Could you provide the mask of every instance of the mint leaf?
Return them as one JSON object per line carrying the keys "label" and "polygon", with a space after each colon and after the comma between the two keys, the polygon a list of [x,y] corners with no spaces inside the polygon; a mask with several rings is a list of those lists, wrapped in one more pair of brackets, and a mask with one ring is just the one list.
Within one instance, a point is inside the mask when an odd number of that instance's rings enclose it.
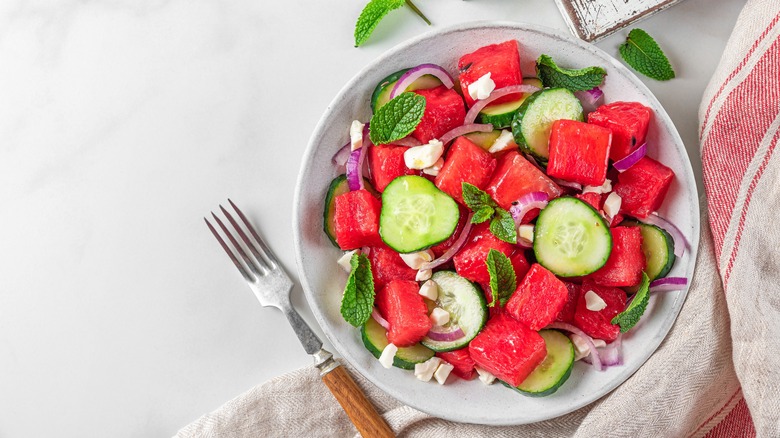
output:
{"label": "mint leaf", "polygon": [[515,221],[509,212],[499,207],[495,207],[495,214],[490,223],[490,231],[499,239],[509,243],[516,244],[517,242],[517,233]]}
{"label": "mint leaf", "polygon": [[375,297],[373,276],[369,259],[365,255],[358,253],[354,253],[350,261],[351,269],[345,288],[340,310],[343,317],[347,322],[356,327],[363,325],[371,315]]}
{"label": "mint leaf", "polygon": [[630,31],[627,40],[619,48],[620,55],[626,63],[637,71],[655,80],[663,81],[671,79],[675,77],[675,73],[670,64],[668,59],[662,50],[653,38],[643,30],[638,28]]}
{"label": "mint leaf", "polygon": [[596,66],[587,67],[582,69],[567,69],[559,67],[548,55],[542,54],[537,61],[537,71],[540,79],[545,87],[559,87],[566,88],[572,91],[581,91],[588,90],[601,85],[606,75],[606,70],[600,67]]}
{"label": "mint leaf", "polygon": [[497,205],[488,194],[477,187],[467,182],[462,182],[462,195],[465,203],[472,211],[476,211],[486,207],[492,208],[497,206]]}
{"label": "mint leaf", "polygon": [[494,249],[490,249],[489,253],[486,259],[486,263],[490,278],[490,286],[493,300],[490,305],[492,308],[497,302],[504,306],[505,303],[517,287],[515,272],[510,260],[506,255]]}
{"label": "mint leaf", "polygon": [[363,9],[356,23],[354,34],[355,42],[355,48],[365,43],[381,20],[384,18],[387,13],[404,5],[404,0],[371,0]]}
{"label": "mint leaf", "polygon": [[411,92],[404,92],[387,103],[378,109],[370,122],[369,135],[371,141],[375,144],[386,144],[398,140],[407,136],[414,131],[425,113],[426,101],[424,97]]}
{"label": "mint leaf", "polygon": [[493,217],[495,210],[491,207],[486,206],[474,211],[471,222],[477,224],[485,222]]}
{"label": "mint leaf", "polygon": [[635,326],[644,313],[649,302],[649,277],[643,272],[643,277],[639,289],[635,295],[633,300],[625,310],[614,317],[611,322],[613,324],[619,324],[621,333],[625,333]]}

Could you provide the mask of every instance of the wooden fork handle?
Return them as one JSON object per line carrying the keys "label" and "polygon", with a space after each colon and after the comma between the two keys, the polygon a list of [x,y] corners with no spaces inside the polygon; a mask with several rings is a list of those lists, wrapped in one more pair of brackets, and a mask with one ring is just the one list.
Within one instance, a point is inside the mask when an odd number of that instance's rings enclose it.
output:
{"label": "wooden fork handle", "polygon": [[337,362],[331,359],[333,365],[321,367],[321,378],[339,403],[362,436],[366,438],[375,438],[396,437],[393,432],[349,374],[347,370]]}

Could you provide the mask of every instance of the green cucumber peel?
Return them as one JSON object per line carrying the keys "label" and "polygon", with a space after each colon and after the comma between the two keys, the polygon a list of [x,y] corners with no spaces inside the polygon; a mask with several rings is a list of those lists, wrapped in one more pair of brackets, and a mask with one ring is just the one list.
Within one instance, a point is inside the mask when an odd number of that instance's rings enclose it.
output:
{"label": "green cucumber peel", "polygon": [[537,59],[537,70],[539,78],[546,88],[566,88],[572,91],[581,91],[588,90],[601,85],[607,73],[605,69],[597,66],[593,66],[580,69],[566,69],[558,66],[549,55],[543,54]]}
{"label": "green cucumber peel", "polygon": [[626,333],[637,324],[644,313],[649,302],[649,288],[650,280],[646,273],[642,272],[642,281],[638,290],[635,295],[633,300],[625,310],[614,317],[610,323],[620,325],[620,333]]}
{"label": "green cucumber peel", "polygon": [[517,234],[516,225],[510,213],[499,206],[486,192],[467,182],[462,182],[462,194],[464,202],[473,213],[471,223],[478,224],[490,220],[490,231],[499,239],[509,243],[517,244]]}
{"label": "green cucumber peel", "polygon": [[426,105],[426,101],[424,97],[411,92],[404,92],[377,110],[376,114],[372,118],[370,122],[369,135],[371,141],[375,144],[387,144],[393,141],[399,140],[407,136],[412,133],[420,122],[424,114]]}
{"label": "green cucumber peel", "polygon": [[660,81],[664,81],[669,80],[675,77],[675,73],[668,59],[658,44],[648,33],[641,29],[636,28],[630,31],[626,41],[619,48],[619,52],[624,61],[630,66],[640,73],[650,78]]}
{"label": "green cucumber peel", "polygon": [[362,326],[371,316],[375,296],[373,276],[369,259],[364,254],[356,253],[350,258],[351,271],[347,281],[342,299],[340,311],[345,321],[356,327]]}
{"label": "green cucumber peel", "polygon": [[489,306],[493,307],[498,303],[503,306],[517,287],[516,274],[509,258],[502,253],[491,248],[485,262],[490,276],[490,284],[492,300]]}

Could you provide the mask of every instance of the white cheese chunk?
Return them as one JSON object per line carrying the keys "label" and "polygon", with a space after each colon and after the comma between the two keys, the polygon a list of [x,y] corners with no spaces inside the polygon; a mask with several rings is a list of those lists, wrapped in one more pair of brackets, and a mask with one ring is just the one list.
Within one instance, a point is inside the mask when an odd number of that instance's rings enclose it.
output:
{"label": "white cheese chunk", "polygon": [[472,99],[476,100],[480,100],[488,98],[496,86],[495,82],[491,78],[491,73],[489,72],[481,77],[476,81],[468,85],[468,92]]}
{"label": "white cheese chunk", "polygon": [[[581,360],[581,359],[590,355],[590,348],[588,344],[585,339],[580,336],[576,334],[571,334],[570,337],[572,341],[575,351],[575,361]],[[603,340],[599,339],[593,339],[593,344],[598,348],[605,347],[607,343]]]}
{"label": "white cheese chunk", "polygon": [[434,254],[430,249],[428,250],[412,253],[404,254],[400,254],[401,257],[405,264],[411,268],[417,270],[423,265],[423,263],[429,262],[434,259]]}
{"label": "white cheese chunk", "polygon": [[352,250],[344,253],[339,259],[337,263],[347,272],[351,272],[351,263],[350,263],[352,256],[358,251],[356,250]]}
{"label": "white cheese chunk", "polygon": [[439,158],[433,165],[424,169],[422,169],[422,172],[428,175],[434,176],[438,176],[439,173],[444,164],[444,162],[443,158]]}
{"label": "white cheese chunk", "polygon": [[478,374],[479,378],[479,379],[483,384],[488,385],[492,384],[495,381],[496,377],[491,373],[477,366],[475,368]]}
{"label": "white cheese chunk", "polygon": [[399,348],[390,342],[383,350],[379,358],[379,362],[381,363],[384,368],[390,369],[393,364],[393,360]]}
{"label": "white cheese chunk", "polygon": [[408,148],[404,153],[404,161],[407,168],[420,170],[434,166],[438,160],[442,157],[444,150],[444,146],[442,142],[436,139],[432,139],[428,144]]}
{"label": "white cheese chunk", "polygon": [[417,272],[415,280],[419,282],[420,281],[425,281],[429,280],[432,276],[432,270],[430,269],[422,269]]}
{"label": "white cheese chunk", "polygon": [[534,237],[534,225],[530,224],[524,224],[519,226],[517,231],[519,239],[522,239],[528,243],[533,243]]}
{"label": "white cheese chunk", "polygon": [[616,193],[612,191],[607,197],[604,203],[603,208],[605,213],[610,220],[616,216],[620,210],[622,203],[622,198]]}
{"label": "white cheese chunk", "polygon": [[605,179],[605,182],[600,186],[585,186],[583,189],[582,194],[591,193],[603,194],[612,191],[612,185],[610,179]]}
{"label": "white cheese chunk", "polygon": [[500,135],[490,147],[488,152],[493,153],[501,152],[502,151],[517,148],[518,146],[515,141],[513,135],[510,131],[506,130],[502,130]]}
{"label": "white cheese chunk", "polygon": [[419,293],[422,296],[432,301],[436,301],[438,297],[438,285],[435,281],[431,280],[426,280],[420,288]]}
{"label": "white cheese chunk", "polygon": [[454,368],[454,366],[446,362],[442,362],[435,371],[434,376],[436,380],[440,385],[444,385],[447,379],[451,372]]}
{"label": "white cheese chunk", "polygon": [[439,307],[433,309],[430,315],[430,319],[434,326],[442,326],[449,322],[450,318],[450,313]]}
{"label": "white cheese chunk", "polygon": [[597,294],[594,291],[590,290],[586,292],[584,297],[586,301],[586,308],[591,311],[600,311],[607,307],[606,302]]}
{"label": "white cheese chunk", "polygon": [[351,150],[353,151],[361,148],[363,141],[363,136],[364,124],[357,120],[354,120],[350,127],[350,134]]}
{"label": "white cheese chunk", "polygon": [[432,378],[435,372],[441,363],[441,359],[437,357],[432,357],[432,358],[423,363],[419,363],[415,364],[414,374],[416,378],[422,381],[427,382]]}

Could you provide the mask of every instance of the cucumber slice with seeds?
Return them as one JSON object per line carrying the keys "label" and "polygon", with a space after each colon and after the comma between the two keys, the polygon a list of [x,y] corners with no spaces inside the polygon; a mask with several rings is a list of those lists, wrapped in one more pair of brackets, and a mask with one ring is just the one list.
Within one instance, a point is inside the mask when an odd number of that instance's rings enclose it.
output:
{"label": "cucumber slice with seeds", "polygon": [[670,271],[675,261],[676,257],[674,253],[674,241],[670,234],[661,228],[654,225],[629,220],[622,223],[621,226],[639,226],[642,237],[642,250],[645,256],[647,264],[645,271],[651,281],[666,276]]}
{"label": "cucumber slice with seeds", "polygon": [[[363,342],[366,348],[378,359],[384,349],[389,343],[386,336],[386,330],[371,317],[361,328],[361,334]],[[416,363],[422,363],[435,356],[433,351],[418,343],[411,347],[407,347],[399,348],[393,360],[393,366],[404,369],[413,370]]]}
{"label": "cucumber slice with seeds", "polygon": [[549,156],[549,149],[548,145],[552,123],[557,120],[564,119],[583,121],[584,117],[581,103],[570,90],[562,88],[553,88],[540,90],[528,97],[517,111],[512,123],[512,131],[518,145],[526,152],[545,163]]}
{"label": "cucumber slice with seeds", "polygon": [[432,280],[437,283],[439,292],[436,304],[450,314],[450,321],[444,326],[445,330],[455,330],[459,327],[465,334],[462,338],[452,341],[435,341],[427,337],[422,340],[422,344],[436,352],[445,352],[464,348],[483,328],[487,320],[488,311],[485,296],[481,289],[470,281],[452,271],[439,271],[432,276]]}
{"label": "cucumber slice with seeds", "polygon": [[566,335],[556,330],[541,330],[539,333],[545,341],[547,351],[547,355],[543,362],[515,389],[524,395],[535,397],[547,396],[557,391],[570,377],[574,362],[575,355],[573,343]]}

